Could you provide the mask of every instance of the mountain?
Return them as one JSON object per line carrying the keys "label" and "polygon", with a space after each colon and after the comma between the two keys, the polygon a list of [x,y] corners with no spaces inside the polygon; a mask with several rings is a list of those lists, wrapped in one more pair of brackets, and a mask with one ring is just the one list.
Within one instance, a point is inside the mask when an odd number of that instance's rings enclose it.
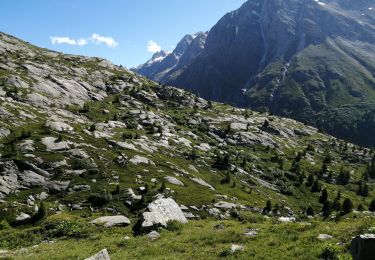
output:
{"label": "mountain", "polygon": [[[174,259],[190,259],[197,255],[197,242],[202,257],[212,259],[224,256],[247,259],[250,255],[264,259],[309,259],[328,254],[344,258],[349,258],[349,243],[353,236],[373,230],[374,214],[366,210],[373,210],[375,167],[374,151],[335,138],[297,121],[208,101],[183,90],[161,85],[103,59],[64,54],[37,47],[4,33],[0,34],[0,257],[11,259],[84,259],[105,248],[100,255],[110,255],[114,259],[154,259],[160,257]],[[343,245],[339,249],[328,247],[317,236],[323,232],[331,234],[330,243]],[[352,212],[353,206],[365,212]],[[154,56],[155,60],[166,55],[162,53]]]}
{"label": "mountain", "polygon": [[178,43],[176,48],[169,54],[164,51],[159,52],[154,54],[152,58],[144,64],[132,69],[133,71],[145,76],[153,80],[160,82],[166,82],[174,79],[179,76],[186,66],[190,64],[196,57],[200,55],[203,50],[205,41],[207,36],[207,33],[200,32],[193,35],[188,35],[184,36],[182,40]]}
{"label": "mountain", "polygon": [[347,139],[363,145],[375,146],[375,120],[373,116],[375,108],[375,0],[329,0],[325,1],[311,0],[250,0],[237,10],[225,15],[208,33],[203,52],[189,63],[176,78],[162,81],[167,84],[191,90],[205,98],[234,104],[293,118],[317,127],[338,137]]}

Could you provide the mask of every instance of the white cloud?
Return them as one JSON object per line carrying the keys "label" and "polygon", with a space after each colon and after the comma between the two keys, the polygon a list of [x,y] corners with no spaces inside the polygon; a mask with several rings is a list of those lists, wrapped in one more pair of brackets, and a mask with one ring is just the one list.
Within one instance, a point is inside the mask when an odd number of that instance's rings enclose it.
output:
{"label": "white cloud", "polygon": [[114,48],[118,46],[118,42],[117,42],[111,37],[105,37],[95,33],[93,33],[91,37],[87,38],[80,38],[76,40],[69,37],[52,36],[50,37],[52,45],[59,44],[66,44],[70,45],[83,46],[89,44],[90,42],[96,44],[104,44],[110,48]]}
{"label": "white cloud", "polygon": [[84,38],[81,38],[77,40],[77,45],[79,46],[83,46],[87,44],[88,44],[88,40]]}
{"label": "white cloud", "polygon": [[62,44],[75,45],[78,43],[75,40],[68,37],[51,36],[50,38],[53,45],[58,44]]}
{"label": "white cloud", "polygon": [[98,34],[94,33],[91,37],[92,42],[99,44],[103,43],[108,46],[108,47],[113,48],[117,47],[118,43],[111,37],[105,37]]}
{"label": "white cloud", "polygon": [[161,46],[159,44],[152,40],[151,39],[148,43],[147,48],[148,52],[156,53],[157,52],[161,51]]}

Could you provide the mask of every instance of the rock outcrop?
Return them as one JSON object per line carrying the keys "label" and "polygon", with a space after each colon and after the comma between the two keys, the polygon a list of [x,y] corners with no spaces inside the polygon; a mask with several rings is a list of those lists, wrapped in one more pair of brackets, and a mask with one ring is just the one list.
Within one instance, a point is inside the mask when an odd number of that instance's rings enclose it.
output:
{"label": "rock outcrop", "polygon": [[108,249],[104,249],[102,250],[96,254],[90,257],[85,259],[86,260],[110,260],[110,257],[107,250]]}
{"label": "rock outcrop", "polygon": [[158,198],[148,205],[147,211],[142,214],[142,223],[141,225],[143,229],[149,229],[153,227],[167,226],[168,221],[172,221],[174,220],[186,224],[187,220],[178,204],[171,198]]}
{"label": "rock outcrop", "polygon": [[130,224],[130,220],[126,217],[122,215],[117,215],[119,216],[106,216],[98,218],[90,222],[94,224],[102,225],[105,227],[122,226],[126,226]]}

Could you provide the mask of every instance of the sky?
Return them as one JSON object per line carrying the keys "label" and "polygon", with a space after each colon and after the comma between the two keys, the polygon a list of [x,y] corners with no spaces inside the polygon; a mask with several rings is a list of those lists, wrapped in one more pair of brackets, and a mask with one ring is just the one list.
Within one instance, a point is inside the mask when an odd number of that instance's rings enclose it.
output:
{"label": "sky", "polygon": [[100,57],[105,58],[119,65],[123,65],[129,68],[136,66],[148,60],[153,53],[161,49],[171,51],[184,35],[209,30],[223,15],[240,7],[246,0],[0,0],[0,31],[13,35],[38,46],[66,53]]}

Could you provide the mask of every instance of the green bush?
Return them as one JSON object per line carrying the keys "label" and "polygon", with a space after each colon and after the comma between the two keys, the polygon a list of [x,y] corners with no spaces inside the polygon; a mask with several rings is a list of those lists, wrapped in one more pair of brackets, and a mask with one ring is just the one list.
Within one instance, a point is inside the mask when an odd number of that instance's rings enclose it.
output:
{"label": "green bush", "polygon": [[219,257],[227,257],[231,255],[232,253],[230,249],[225,249],[223,250],[219,253]]}
{"label": "green bush", "polygon": [[329,244],[325,246],[324,247],[321,254],[320,253],[320,258],[324,259],[325,260],[335,260],[340,258],[338,256],[340,252],[340,248],[337,245]]}
{"label": "green bush", "polygon": [[11,228],[11,226],[9,224],[6,220],[2,220],[1,222],[0,220],[0,230],[3,230]]}
{"label": "green bush", "polygon": [[45,224],[46,235],[50,238],[59,238],[63,237],[76,238],[85,238],[89,237],[92,232],[92,226],[87,225],[89,224],[84,224],[80,222],[64,220],[65,221],[49,222]]}
{"label": "green bush", "polygon": [[179,222],[174,220],[171,220],[167,222],[167,227],[165,228],[169,231],[178,232],[176,231],[181,231],[182,227],[182,223]]}

